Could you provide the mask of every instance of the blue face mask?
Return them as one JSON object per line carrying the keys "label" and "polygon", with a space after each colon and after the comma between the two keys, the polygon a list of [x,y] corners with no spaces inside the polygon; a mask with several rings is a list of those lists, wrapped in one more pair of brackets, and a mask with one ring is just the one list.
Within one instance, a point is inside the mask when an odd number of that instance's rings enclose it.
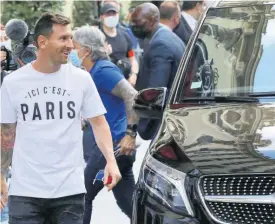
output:
{"label": "blue face mask", "polygon": [[77,67],[81,67],[83,61],[83,57],[81,60],[78,55],[78,50],[75,50],[75,49],[71,51],[68,57],[68,59],[73,65]]}

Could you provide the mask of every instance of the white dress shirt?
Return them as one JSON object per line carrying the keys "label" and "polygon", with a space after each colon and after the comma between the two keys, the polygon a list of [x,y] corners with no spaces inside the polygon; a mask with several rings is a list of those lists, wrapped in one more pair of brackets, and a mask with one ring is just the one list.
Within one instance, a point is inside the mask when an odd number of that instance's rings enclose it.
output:
{"label": "white dress shirt", "polygon": [[170,27],[165,24],[161,23],[160,24],[161,26],[170,30],[171,31],[173,31]]}
{"label": "white dress shirt", "polygon": [[194,17],[187,13],[183,11],[182,14],[182,15],[192,30],[194,30],[196,25],[197,25],[197,20],[194,19]]}

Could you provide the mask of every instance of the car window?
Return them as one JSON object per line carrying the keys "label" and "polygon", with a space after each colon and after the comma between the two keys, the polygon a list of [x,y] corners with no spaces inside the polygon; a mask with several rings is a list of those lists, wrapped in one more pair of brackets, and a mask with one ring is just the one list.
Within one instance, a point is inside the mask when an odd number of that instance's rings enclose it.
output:
{"label": "car window", "polygon": [[199,34],[186,71],[179,87],[179,101],[189,97],[235,96],[249,96],[255,93],[275,92],[275,5],[258,5],[258,6],[231,8],[210,9]]}

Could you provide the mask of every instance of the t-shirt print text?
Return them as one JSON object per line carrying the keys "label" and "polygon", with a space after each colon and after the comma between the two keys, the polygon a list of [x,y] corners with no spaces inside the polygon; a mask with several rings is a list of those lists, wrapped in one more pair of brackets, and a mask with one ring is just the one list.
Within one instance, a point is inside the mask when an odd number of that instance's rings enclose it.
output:
{"label": "t-shirt print text", "polygon": [[[31,120],[44,120],[63,119],[65,118],[74,119],[76,115],[76,111],[75,109],[76,103],[72,100],[68,101],[68,97],[70,97],[70,93],[66,89],[53,86],[45,86],[45,87],[33,89],[27,92],[24,99],[34,99],[40,96],[36,103],[35,101],[28,102],[28,100],[24,103],[20,103],[20,107],[23,119],[25,121],[27,120],[27,116]],[[60,100],[58,101],[56,100],[57,95]],[[48,99],[45,101],[40,98]],[[54,100],[50,101],[50,99],[56,99]]]}

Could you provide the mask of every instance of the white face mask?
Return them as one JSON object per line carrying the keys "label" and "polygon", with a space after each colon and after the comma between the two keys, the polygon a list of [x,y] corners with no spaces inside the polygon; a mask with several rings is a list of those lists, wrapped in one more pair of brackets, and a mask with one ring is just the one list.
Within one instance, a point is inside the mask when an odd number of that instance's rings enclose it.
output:
{"label": "white face mask", "polygon": [[1,30],[0,35],[0,46],[4,46],[9,50],[11,50],[11,40],[7,38],[5,31]]}
{"label": "white face mask", "polygon": [[119,21],[119,15],[115,15],[117,16],[111,16],[104,18],[104,25],[108,27],[109,28],[115,28],[117,25]]}

